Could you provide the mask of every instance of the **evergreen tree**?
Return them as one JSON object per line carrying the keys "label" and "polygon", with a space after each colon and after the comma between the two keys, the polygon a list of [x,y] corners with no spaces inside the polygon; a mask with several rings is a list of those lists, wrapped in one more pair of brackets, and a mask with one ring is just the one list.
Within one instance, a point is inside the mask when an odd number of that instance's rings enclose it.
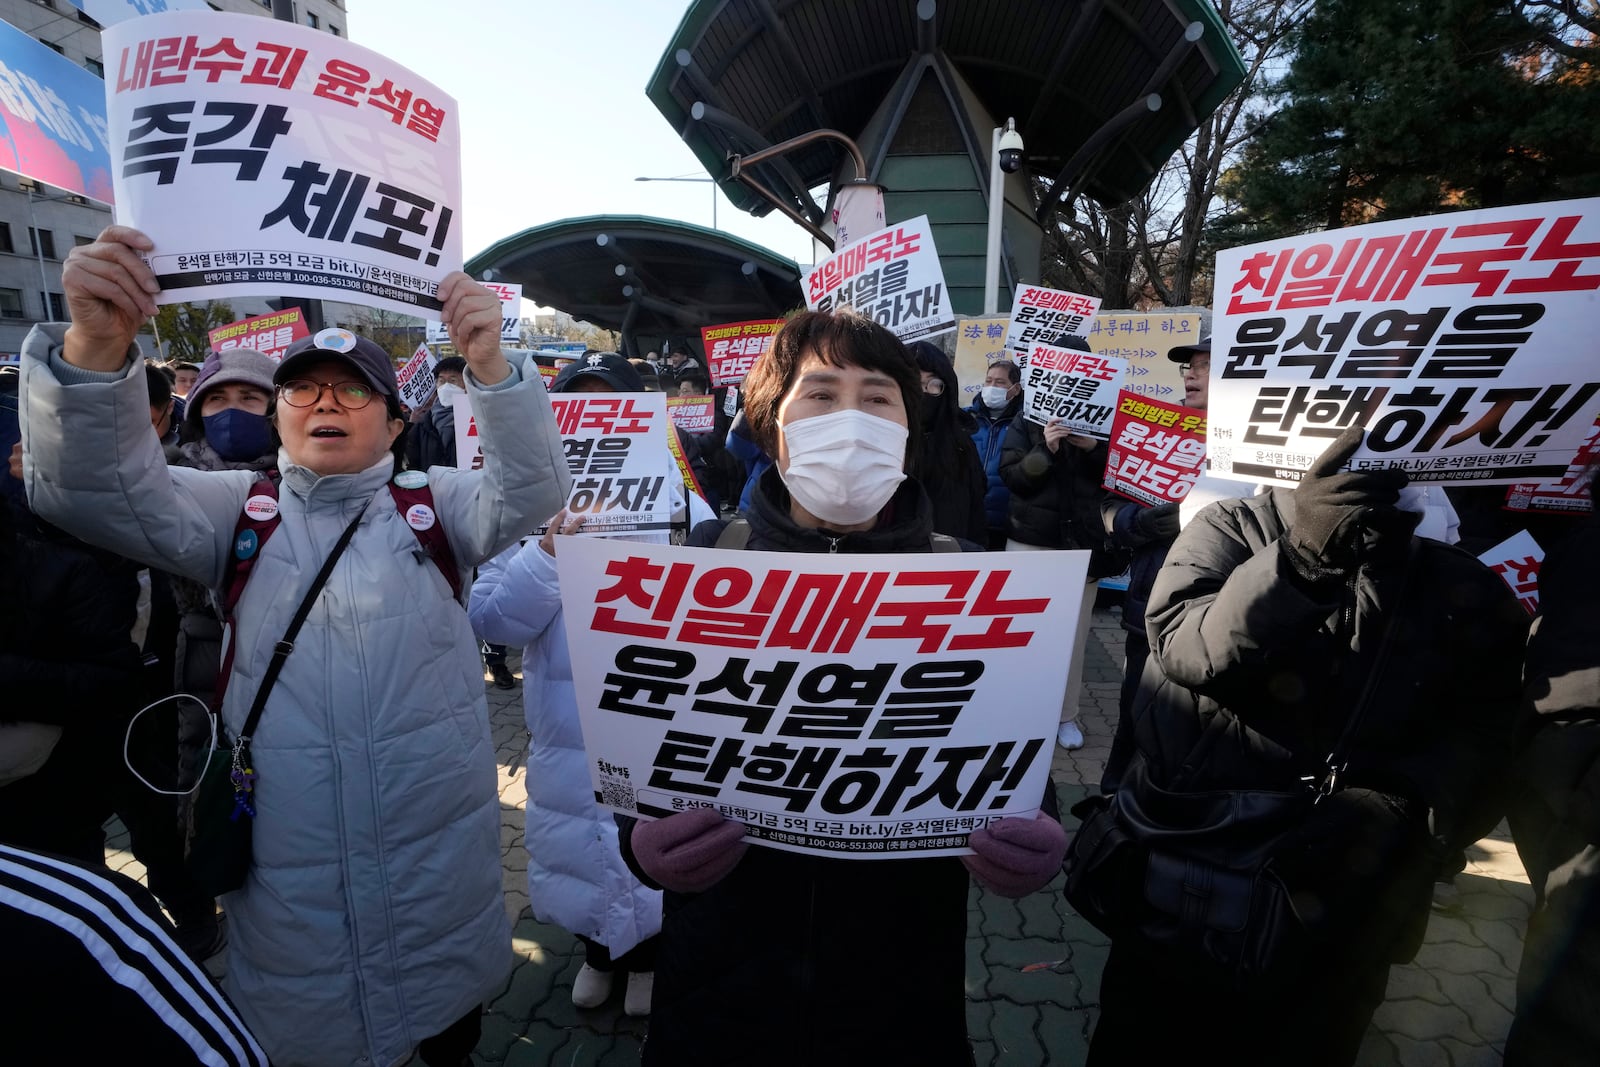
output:
{"label": "evergreen tree", "polygon": [[1600,189],[1600,141],[1594,129],[1595,79],[1572,76],[1570,59],[1551,53],[1542,40],[1545,27],[1508,0],[1321,0],[1295,32],[1291,65],[1271,92],[1277,107],[1262,118],[1241,163],[1225,180],[1221,191],[1237,206],[1214,235],[1221,242],[1232,243],[1460,208],[1484,207],[1588,195]]}

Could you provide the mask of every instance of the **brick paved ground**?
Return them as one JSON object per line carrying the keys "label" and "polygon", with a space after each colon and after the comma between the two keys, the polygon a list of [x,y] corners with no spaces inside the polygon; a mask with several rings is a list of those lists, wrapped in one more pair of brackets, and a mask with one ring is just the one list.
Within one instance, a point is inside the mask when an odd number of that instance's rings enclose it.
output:
{"label": "brick paved ground", "polygon": [[[1379,1010],[1358,1061],[1364,1067],[1482,1067],[1499,1062],[1514,1003],[1514,978],[1532,896],[1505,826],[1470,850],[1468,870],[1457,880],[1459,899],[1450,911],[1435,909],[1424,946],[1413,964],[1392,971],[1388,1002]],[[970,898],[967,983],[969,1028],[979,1065],[1022,1066],[1047,1063],[1067,1067],[1082,1062],[1097,1013],[1099,981],[1109,942],[1065,905],[1058,880],[1044,891],[1017,902],[974,889]],[[570,1003],[570,987],[581,962],[581,950],[566,931],[535,922],[528,911],[522,831],[526,737],[519,689],[508,692],[488,689],[494,739],[500,764],[506,904],[514,923],[516,966],[504,991],[490,1002],[475,1060],[482,1065],[637,1065],[645,1022],[626,1018],[621,1011],[621,982],[611,1002],[597,1011],[577,1011]],[[1087,745],[1074,753],[1056,749],[1054,769],[1064,810],[1098,783],[1115,725],[1123,637],[1114,611],[1097,610],[1085,674],[1081,718]],[[114,823],[107,853],[110,866],[141,878],[144,871],[126,850],[126,837]],[[220,972],[221,956],[210,964]]]}

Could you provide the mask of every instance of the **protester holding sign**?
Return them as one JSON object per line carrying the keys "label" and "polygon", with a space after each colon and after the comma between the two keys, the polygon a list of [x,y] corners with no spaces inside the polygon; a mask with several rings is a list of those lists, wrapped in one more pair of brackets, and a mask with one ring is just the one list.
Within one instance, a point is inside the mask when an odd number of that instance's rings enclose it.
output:
{"label": "protester holding sign", "polygon": [[[1044,426],[1029,419],[1025,409],[1018,413],[1005,434],[999,471],[1011,494],[1007,550],[1085,549],[1093,553],[1080,608],[1078,629],[1066,651],[1073,665],[1064,700],[1058,742],[1069,750],[1083,746],[1083,738],[1077,719],[1082,664],[1098,579],[1121,572],[1126,560],[1109,548],[1098,508],[1107,456],[1106,443],[1074,432],[1057,419]],[[1058,348],[1089,352],[1088,343],[1079,336],[1060,337]]]}
{"label": "protester holding sign", "polygon": [[[560,511],[541,538],[484,564],[473,587],[468,614],[482,639],[525,647],[523,658],[525,716],[530,736],[527,769],[528,797],[524,843],[528,853],[527,886],[533,913],[540,922],[553,922],[580,938],[586,960],[575,979],[571,996],[576,1008],[597,1008],[609,998],[616,971],[628,973],[624,1011],[634,1017],[650,1014],[656,946],[661,923],[661,893],[640,883],[622,862],[614,819],[597,806],[590,782],[565,631],[556,561],[559,539],[581,533],[587,515]],[[642,385],[628,362],[614,356],[597,362],[577,361],[559,376],[550,392],[643,392]],[[679,528],[715,517],[709,507],[674,477],[672,506]],[[630,541],[668,543],[667,531],[619,536]],[[660,465],[672,465],[663,441],[656,448]]]}
{"label": "protester holding sign", "polygon": [[[331,329],[293,345],[273,375],[281,484],[258,481],[254,472],[167,470],[148,424],[144,377],[131,341],[157,299],[158,282],[139,254],[153,248],[145,234],[115,225],[69,255],[62,279],[73,322],[38,326],[24,344],[22,422],[29,496],[41,512],[84,538],[235,594],[232,669],[221,715],[230,737],[239,736],[268,666],[317,570],[334,561],[323,596],[312,602],[252,733],[242,818],[250,818],[254,852],[243,886],[224,898],[230,924],[227,990],[275,1062],[307,1064],[396,1063],[419,1045],[427,1064],[459,1063],[476,1042],[481,1003],[503,985],[510,960],[500,864],[500,808],[483,692],[470,627],[446,580],[507,546],[560,506],[569,484],[546,393],[530,363],[511,366],[501,352],[499,301],[461,272],[446,274],[438,291],[454,345],[468,360],[467,380],[487,461],[481,471],[399,472],[392,447],[402,431],[392,361],[375,343]],[[449,566],[430,558],[426,543],[455,557]],[[399,504],[425,488],[431,503]]]}
{"label": "protester holding sign", "polygon": [[1136,753],[1112,798],[1094,798],[1076,811],[1086,819],[1075,840],[1103,844],[1072,856],[1068,899],[1113,937],[1089,1059],[1091,1066],[1176,1062],[1201,1047],[1217,1063],[1351,1065],[1385,989],[1391,963],[1409,960],[1422,941],[1441,860],[1490,831],[1501,816],[1526,617],[1500,579],[1463,551],[1412,534],[1419,517],[1399,508],[1404,471],[1343,470],[1363,440],[1354,426],[1328,446],[1296,487],[1210,505],[1183,529],[1156,580],[1146,613],[1152,648],[1135,709]]}
{"label": "protester holding sign", "polygon": [[[1145,628],[1145,611],[1156,577],[1180,528],[1177,500],[1149,505],[1107,492],[1101,507],[1106,533],[1117,546],[1133,551],[1123,603],[1121,622],[1125,638],[1125,659],[1116,730],[1100,783],[1101,792],[1113,792],[1120,783],[1122,773],[1134,751],[1132,707],[1149,649]],[[1183,377],[1185,407],[1202,412],[1207,408],[1211,349],[1209,335],[1197,343],[1170,348],[1168,358],[1180,366]]]}
{"label": "protester holding sign", "polygon": [[[651,1030],[642,1055],[648,1066],[749,1062],[784,1065],[896,1063],[957,1067],[972,1063],[965,1027],[964,950],[969,872],[991,890],[1018,897],[1039,889],[1058,872],[1066,841],[1048,786],[1037,819],[1003,818],[968,839],[975,854],[959,858],[837,859],[746,846],[743,826],[704,806],[649,822],[622,821],[624,854],[642,878],[667,890]],[[904,473],[918,455],[920,379],[915,362],[889,331],[852,314],[805,313],[790,320],[746,381],[746,410],[753,439],[776,460],[755,490],[742,540],[749,549],[807,553],[929,552],[933,534],[929,502],[920,485]],[[734,529],[718,521],[695,528],[690,544],[714,548]]]}
{"label": "protester holding sign", "polygon": [[[1593,1009],[1600,982],[1600,927],[1593,921],[1600,895],[1600,791],[1600,612],[1600,517],[1591,511],[1579,530],[1550,553],[1541,571],[1541,613],[1527,647],[1524,696],[1518,740],[1516,786],[1509,818],[1518,850],[1536,894],[1517,980],[1517,1012],[1504,1050],[1507,1067],[1587,1062],[1600,1042],[1600,1019]],[[1592,500],[1597,464],[1584,479]]]}

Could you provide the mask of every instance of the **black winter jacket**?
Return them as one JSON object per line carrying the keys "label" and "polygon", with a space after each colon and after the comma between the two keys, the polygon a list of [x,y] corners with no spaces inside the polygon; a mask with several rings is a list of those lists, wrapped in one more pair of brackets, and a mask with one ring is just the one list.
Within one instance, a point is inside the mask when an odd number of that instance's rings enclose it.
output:
{"label": "black winter jacket", "polygon": [[[1527,617],[1502,581],[1468,553],[1421,537],[1409,562],[1403,544],[1364,564],[1353,578],[1309,584],[1295,574],[1278,542],[1294,519],[1294,493],[1280,489],[1261,496],[1220,502],[1203,509],[1181,532],[1156,580],[1145,618],[1152,652],[1141,689],[1136,741],[1154,782],[1181,791],[1295,788],[1300,776],[1318,773],[1359,700],[1391,612],[1399,612],[1388,662],[1351,749],[1347,781],[1428,806],[1435,834],[1446,848],[1461,848],[1489,832],[1504,814],[1504,790],[1513,717],[1519,698],[1521,653]],[[1403,570],[1410,571],[1410,585],[1399,594]]]}
{"label": "black winter jacket", "polygon": [[1051,549],[1092,550],[1089,577],[1095,579],[1121,572],[1128,556],[1108,543],[1100,513],[1101,487],[1108,454],[1108,444],[1100,442],[1087,452],[1062,441],[1054,453],[1044,443],[1044,427],[1017,414],[1006,431],[999,468],[1002,479],[1011,492],[1008,537],[1023,543]]}
{"label": "black winter jacket", "polygon": [[[963,1067],[972,1063],[965,1022],[965,941],[969,875],[957,858],[864,861],[822,858],[752,845],[732,873],[704,894],[667,893],[644,1064],[785,1067],[878,1067],[885,1064]],[[887,520],[871,531],[834,536],[796,526],[788,516],[788,498],[775,471],[768,471],[757,485],[748,515],[751,550],[860,553],[929,551],[931,527],[926,496],[914,479],[903,483],[890,502]],[[691,533],[690,546],[712,547],[724,523],[704,522]],[[632,820],[621,819],[623,854],[640,879],[652,884],[631,853]],[[1053,790],[1047,789],[1046,811],[1056,813]]]}

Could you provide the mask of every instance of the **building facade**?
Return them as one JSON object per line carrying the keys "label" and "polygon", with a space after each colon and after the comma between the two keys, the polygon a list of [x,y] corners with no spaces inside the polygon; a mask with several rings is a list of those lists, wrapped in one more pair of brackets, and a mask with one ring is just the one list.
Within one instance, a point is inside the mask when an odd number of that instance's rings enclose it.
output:
{"label": "building facade", "polygon": [[[29,329],[38,321],[59,321],[66,317],[61,282],[62,262],[73,246],[88,243],[112,220],[109,206],[0,170],[0,361],[14,360]],[[106,60],[102,52],[99,24],[67,0],[0,0],[0,18],[73,62],[104,78]],[[294,0],[289,6],[297,23],[337,36],[349,35],[345,0]],[[214,10],[273,18],[273,0],[207,0]],[[231,301],[241,315],[268,311],[264,301]],[[141,339],[148,353],[155,354],[151,339]]]}

